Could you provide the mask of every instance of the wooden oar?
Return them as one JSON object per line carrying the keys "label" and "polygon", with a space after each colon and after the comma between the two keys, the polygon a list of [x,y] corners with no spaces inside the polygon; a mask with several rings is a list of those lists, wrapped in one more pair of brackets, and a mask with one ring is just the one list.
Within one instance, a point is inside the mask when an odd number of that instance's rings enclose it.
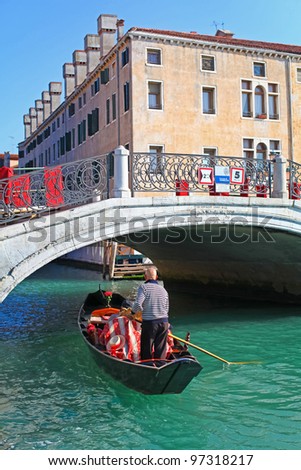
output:
{"label": "wooden oar", "polygon": [[261,363],[258,361],[250,361],[244,362],[246,361],[240,362],[231,362],[224,359],[190,342],[184,339],[178,337],[170,333],[168,335],[173,338],[196,349],[202,352],[219,360],[229,365],[234,364],[242,364]]}

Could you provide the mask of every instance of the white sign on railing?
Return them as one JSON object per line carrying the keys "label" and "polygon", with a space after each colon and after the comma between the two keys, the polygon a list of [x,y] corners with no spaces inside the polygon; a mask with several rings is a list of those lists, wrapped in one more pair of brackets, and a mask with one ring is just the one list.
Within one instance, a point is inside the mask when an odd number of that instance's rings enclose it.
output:
{"label": "white sign on railing", "polygon": [[244,168],[238,167],[231,167],[230,170],[230,183],[233,184],[243,184],[244,182],[245,171]]}
{"label": "white sign on railing", "polygon": [[215,191],[218,192],[230,192],[230,178],[229,167],[227,166],[215,166]]}
{"label": "white sign on railing", "polygon": [[199,184],[206,185],[213,185],[214,183],[214,179],[213,168],[211,167],[200,167],[198,170],[198,178]]}

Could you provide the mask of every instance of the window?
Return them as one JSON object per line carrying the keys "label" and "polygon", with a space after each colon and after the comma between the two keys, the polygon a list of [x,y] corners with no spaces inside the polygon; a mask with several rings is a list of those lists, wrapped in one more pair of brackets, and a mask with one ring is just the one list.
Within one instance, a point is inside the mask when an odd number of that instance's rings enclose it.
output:
{"label": "window", "polygon": [[242,116],[245,117],[251,117],[253,116],[252,109],[252,81],[242,80]]}
{"label": "window", "polygon": [[245,138],[243,140],[243,154],[244,158],[254,158],[254,141],[253,139]]}
{"label": "window", "polygon": [[106,102],[106,123],[107,125],[110,124],[110,99],[107,99]]}
{"label": "window", "polygon": [[207,155],[211,157],[215,157],[217,154],[217,149],[215,148],[208,147],[204,147],[203,150],[202,154],[205,155]]}
{"label": "window", "polygon": [[69,118],[75,114],[75,103],[73,103],[69,105],[68,110],[68,114]]}
{"label": "window", "polygon": [[129,86],[129,82],[126,82],[124,85],[124,112],[128,111],[130,106],[130,94],[129,96],[130,91]]}
{"label": "window", "polygon": [[111,74],[113,78],[116,74],[116,62],[113,62],[112,65],[112,74]]}
{"label": "window", "polygon": [[109,68],[104,69],[106,70],[101,71],[101,84],[105,84],[109,82]]}
{"label": "window", "polygon": [[91,86],[91,95],[92,97],[99,92],[100,86],[100,79],[99,76]]}
{"label": "window", "polygon": [[64,155],[65,153],[65,136],[64,136],[60,138],[60,155]]}
{"label": "window", "polygon": [[215,70],[215,56],[203,55],[201,57],[201,70],[204,71],[214,72]]}
{"label": "window", "polygon": [[257,85],[258,81],[256,81],[256,85],[254,89],[254,82],[247,80],[242,80],[241,84],[242,100],[242,117],[253,117],[253,113],[257,119],[264,119],[279,120],[279,85],[276,83],[263,83],[263,85]]}
{"label": "window", "polygon": [[82,107],[82,96],[80,96],[78,100],[78,106],[80,110]]}
{"label": "window", "polygon": [[65,134],[65,146],[66,152],[70,151],[72,147],[72,140],[71,131],[70,131]]}
{"label": "window", "polygon": [[268,85],[268,101],[269,119],[279,120],[279,110],[278,108],[280,106],[278,105],[279,99],[278,100],[279,95],[278,90],[278,84],[270,83]]}
{"label": "window", "polygon": [[265,63],[261,62],[254,62],[253,65],[253,75],[257,77],[266,77],[266,68]]}
{"label": "window", "polygon": [[163,172],[164,166],[164,157],[162,154],[164,151],[164,147],[161,145],[150,145],[149,148],[150,158],[150,162],[149,169],[150,173],[154,173],[159,174]]}
{"label": "window", "polygon": [[267,117],[266,115],[265,96],[265,91],[263,87],[258,85],[255,89],[255,117],[258,118],[263,119]]}
{"label": "window", "polygon": [[84,120],[79,124],[78,125],[78,146],[86,140],[86,120]]}
{"label": "window", "polygon": [[160,65],[162,64],[161,57],[161,50],[159,49],[147,49],[147,63],[153,65]]}
{"label": "window", "polygon": [[116,96],[115,92],[112,96],[112,119],[113,121],[116,120]]}
{"label": "window", "polygon": [[160,82],[148,82],[148,108],[150,109],[154,109],[161,110],[162,108],[162,83]]}
{"label": "window", "polygon": [[273,155],[280,154],[281,152],[280,141],[278,140],[270,140],[269,143],[270,154]]}
{"label": "window", "polygon": [[130,49],[126,48],[122,51],[121,56],[121,62],[123,68],[129,61],[129,50]]}
{"label": "window", "polygon": [[86,93],[83,93],[83,105],[87,104],[86,103]]}
{"label": "window", "polygon": [[260,160],[266,160],[267,158],[267,148],[266,144],[262,143],[258,143],[257,147],[256,148],[256,158]]}
{"label": "window", "polygon": [[99,129],[99,109],[97,108],[93,110],[92,113],[88,114],[88,136],[91,136],[95,134]]}
{"label": "window", "polygon": [[215,106],[215,88],[204,87],[202,91],[202,99],[203,105],[202,109],[204,114],[214,114],[216,113]]}

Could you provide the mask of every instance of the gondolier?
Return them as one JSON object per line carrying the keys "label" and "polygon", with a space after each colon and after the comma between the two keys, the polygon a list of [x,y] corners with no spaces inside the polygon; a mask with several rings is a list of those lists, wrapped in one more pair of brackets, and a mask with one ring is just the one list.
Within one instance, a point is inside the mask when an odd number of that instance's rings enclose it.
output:
{"label": "gondolier", "polygon": [[151,267],[144,272],[145,282],[138,288],[137,297],[131,310],[135,314],[140,311],[142,312],[141,350],[141,360],[156,359],[165,359],[167,347],[167,339],[169,324],[168,316],[169,306],[169,297],[167,292],[163,286],[159,285],[157,278],[157,268]]}

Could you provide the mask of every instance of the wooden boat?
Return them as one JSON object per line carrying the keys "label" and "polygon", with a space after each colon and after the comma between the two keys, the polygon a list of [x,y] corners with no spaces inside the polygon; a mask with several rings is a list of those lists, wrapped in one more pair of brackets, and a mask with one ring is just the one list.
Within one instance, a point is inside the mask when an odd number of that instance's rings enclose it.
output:
{"label": "wooden boat", "polygon": [[176,341],[169,356],[168,355],[166,360],[137,361],[116,357],[107,349],[107,345],[97,343],[93,334],[89,331],[91,324],[95,325],[97,332],[103,334],[103,330],[108,321],[112,323],[112,314],[115,318],[119,317],[121,307],[125,300],[119,293],[113,293],[110,299],[109,306],[105,296],[106,292],[99,289],[99,291],[88,295],[80,310],[78,321],[80,330],[83,338],[98,366],[106,373],[124,385],[138,392],[145,394],[174,394],[181,393],[191,381],[202,369],[202,367],[195,357],[192,356],[185,346]]}

